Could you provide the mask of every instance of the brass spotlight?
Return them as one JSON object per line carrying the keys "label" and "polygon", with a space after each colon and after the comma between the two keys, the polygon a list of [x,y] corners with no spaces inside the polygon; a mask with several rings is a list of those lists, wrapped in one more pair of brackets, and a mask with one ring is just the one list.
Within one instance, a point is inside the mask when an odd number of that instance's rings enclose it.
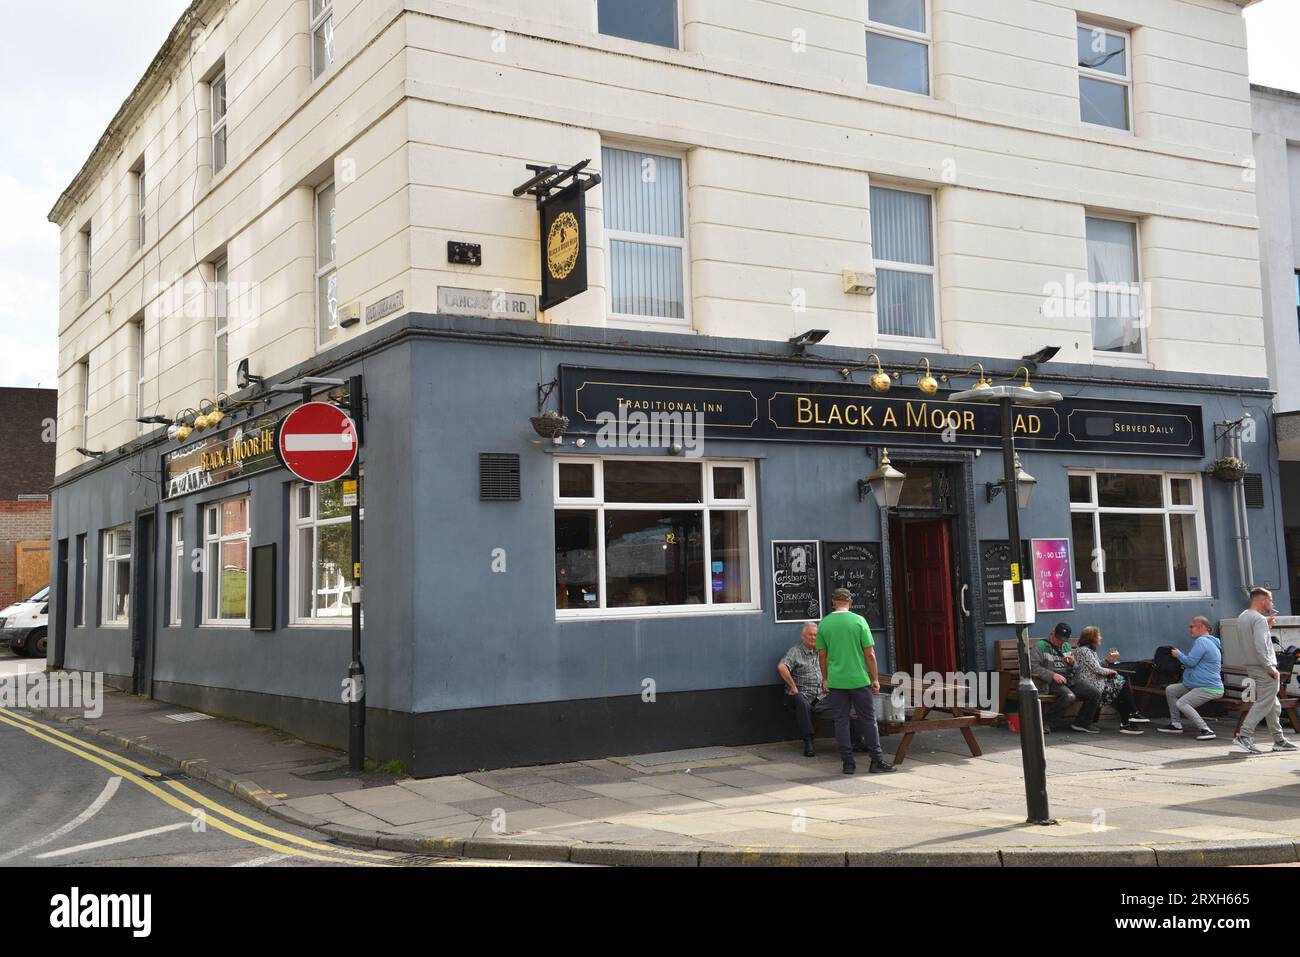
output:
{"label": "brass spotlight", "polygon": [[1024,373],[1025,380],[1024,388],[1033,391],[1033,387],[1030,383],[1030,373],[1027,367],[1020,367],[1015,374],[1017,377],[1020,373]]}
{"label": "brass spotlight", "polygon": [[972,367],[967,370],[965,374],[969,375],[972,371],[978,370],[979,376],[977,383],[971,388],[974,390],[981,390],[990,388],[992,384],[986,376],[984,368],[981,363],[975,363]]}
{"label": "brass spotlight", "polygon": [[888,391],[892,383],[890,376],[883,369],[879,356],[873,353],[869,355],[867,361],[858,366],[843,369],[839,372],[846,380],[852,377],[853,372],[868,367],[871,360],[875,360],[877,371],[871,375],[868,385],[876,392],[883,393]]}
{"label": "brass spotlight", "polygon": [[920,378],[917,383],[918,387],[924,394],[933,395],[937,393],[939,389],[939,381],[932,375],[929,358],[922,358],[921,363],[924,363],[925,369],[925,375]]}

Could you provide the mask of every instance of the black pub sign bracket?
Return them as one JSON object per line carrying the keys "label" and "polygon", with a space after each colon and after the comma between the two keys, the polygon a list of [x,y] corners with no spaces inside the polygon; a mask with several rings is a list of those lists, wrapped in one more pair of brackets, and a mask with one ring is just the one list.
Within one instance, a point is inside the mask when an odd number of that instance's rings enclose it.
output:
{"label": "black pub sign bracket", "polygon": [[513,196],[534,195],[541,219],[540,248],[542,287],[538,308],[545,310],[585,292],[588,288],[585,193],[601,182],[601,174],[585,170],[592,160],[586,159],[567,169],[556,166],[526,165],[533,177],[513,190]]}

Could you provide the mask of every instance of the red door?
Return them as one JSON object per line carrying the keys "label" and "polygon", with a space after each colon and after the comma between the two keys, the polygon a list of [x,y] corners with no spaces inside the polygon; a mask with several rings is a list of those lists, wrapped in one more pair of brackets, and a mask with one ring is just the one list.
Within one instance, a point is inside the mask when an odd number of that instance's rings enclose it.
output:
{"label": "red door", "polygon": [[952,673],[957,671],[957,656],[952,587],[950,541],[948,521],[941,520],[909,522],[905,525],[906,596],[913,663],[920,664],[925,671]]}

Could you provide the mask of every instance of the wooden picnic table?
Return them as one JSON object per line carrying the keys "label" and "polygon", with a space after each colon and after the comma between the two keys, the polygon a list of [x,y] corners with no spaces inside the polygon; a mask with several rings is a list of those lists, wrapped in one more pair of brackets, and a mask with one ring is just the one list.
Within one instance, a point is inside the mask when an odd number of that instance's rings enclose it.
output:
{"label": "wooden picnic table", "polygon": [[[881,735],[903,734],[893,764],[900,764],[905,760],[913,741],[918,733],[954,729],[960,730],[973,757],[980,757],[983,753],[972,730],[974,726],[995,725],[1002,717],[1001,713],[955,705],[930,706],[918,705],[909,717],[902,721],[877,721]],[[954,684],[943,688],[944,700],[957,701],[963,688]],[[893,680],[882,675],[881,680],[882,691],[895,687]],[[950,717],[928,718],[931,711],[946,712]]]}

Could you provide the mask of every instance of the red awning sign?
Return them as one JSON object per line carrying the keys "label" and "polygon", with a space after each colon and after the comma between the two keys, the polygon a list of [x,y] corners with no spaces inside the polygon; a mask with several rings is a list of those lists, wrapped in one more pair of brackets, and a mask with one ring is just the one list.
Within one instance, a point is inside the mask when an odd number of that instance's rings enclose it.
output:
{"label": "red awning sign", "polygon": [[358,444],[356,428],[349,416],[335,406],[322,402],[314,402],[301,405],[282,420],[276,432],[276,451],[281,462],[296,476],[304,481],[315,484],[329,483],[349,473],[357,456]]}

